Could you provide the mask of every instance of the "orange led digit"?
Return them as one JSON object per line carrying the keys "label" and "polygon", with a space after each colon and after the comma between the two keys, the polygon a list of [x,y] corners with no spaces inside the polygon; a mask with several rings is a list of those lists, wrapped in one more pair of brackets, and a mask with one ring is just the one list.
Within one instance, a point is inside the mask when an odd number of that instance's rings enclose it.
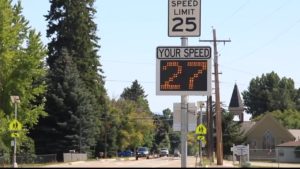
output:
{"label": "orange led digit", "polygon": [[194,83],[195,79],[199,78],[203,73],[206,69],[207,71],[207,62],[204,62],[195,61],[191,62],[188,62],[187,65],[189,67],[196,67],[198,68],[197,72],[192,75],[189,79],[189,83],[188,88],[191,90],[195,89],[194,88]]}
{"label": "orange led digit", "polygon": [[160,90],[163,91],[207,91],[207,76],[208,78],[207,71],[207,64],[208,64],[207,60],[161,60],[160,63]]}
{"label": "orange led digit", "polygon": [[179,65],[179,62],[175,61],[169,61],[171,62],[167,62],[166,65],[162,66],[162,71],[168,72],[167,71],[168,69],[172,69],[173,66],[175,69],[175,73],[172,73],[171,76],[169,76],[168,80],[164,81],[164,83],[160,85],[161,87],[161,89],[166,90],[178,90],[180,89],[180,85],[176,84],[170,84],[173,83],[176,78],[178,78],[179,75],[182,74],[182,66]]}

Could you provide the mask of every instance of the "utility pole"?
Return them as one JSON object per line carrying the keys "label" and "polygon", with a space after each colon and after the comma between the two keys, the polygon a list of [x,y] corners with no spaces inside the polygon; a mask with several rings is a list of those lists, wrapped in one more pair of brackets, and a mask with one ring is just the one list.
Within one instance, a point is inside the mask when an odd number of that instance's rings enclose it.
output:
{"label": "utility pole", "polygon": [[200,40],[200,42],[213,42],[214,48],[214,66],[215,84],[215,96],[216,102],[215,106],[216,120],[216,151],[217,161],[217,165],[223,165],[223,150],[222,131],[222,117],[220,105],[221,104],[220,99],[219,80],[218,61],[218,55],[217,46],[217,42],[231,42],[231,40],[217,40],[216,35],[216,31],[217,30],[213,29],[213,40]]}
{"label": "utility pole", "polygon": [[208,156],[210,160],[210,163],[213,163],[214,162],[213,151],[214,144],[213,141],[214,141],[213,138],[213,126],[212,122],[213,117],[212,112],[212,96],[210,95],[211,96],[207,96],[207,105],[206,103],[207,107],[206,106],[207,114],[207,142]]}

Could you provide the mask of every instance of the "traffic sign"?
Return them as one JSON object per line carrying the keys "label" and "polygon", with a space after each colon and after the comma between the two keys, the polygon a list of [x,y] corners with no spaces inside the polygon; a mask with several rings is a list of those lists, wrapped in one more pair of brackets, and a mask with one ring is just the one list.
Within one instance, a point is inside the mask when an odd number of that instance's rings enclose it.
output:
{"label": "traffic sign", "polygon": [[15,132],[13,132],[12,134],[11,132],[11,137],[14,138],[19,138],[20,136],[20,134]]}
{"label": "traffic sign", "polygon": [[198,125],[195,131],[196,134],[203,135],[207,134],[207,130],[205,126],[203,124],[199,124],[201,125]]}
{"label": "traffic sign", "polygon": [[205,59],[210,59],[212,54],[211,55],[211,51],[212,51],[210,46],[185,46],[187,47],[179,46],[158,46],[156,52],[157,59],[198,59],[196,60]]}
{"label": "traffic sign", "polygon": [[206,141],[205,136],[199,135],[198,137],[197,135],[197,140],[202,142],[202,143],[206,144]]}
{"label": "traffic sign", "polygon": [[169,0],[168,3],[168,36],[171,37],[195,37],[200,36],[201,22],[201,0]]}
{"label": "traffic sign", "polygon": [[9,130],[12,131],[17,131],[22,129],[22,125],[18,120],[14,119],[9,123]]}
{"label": "traffic sign", "polygon": [[[197,108],[195,103],[188,103],[188,131],[190,132],[194,131],[197,125],[197,123],[196,112]],[[174,103],[173,106],[173,131],[181,131],[181,114],[182,112],[181,107],[181,103]]]}
{"label": "traffic sign", "polygon": [[178,46],[159,46],[156,50],[156,55],[157,59],[156,66],[156,95],[201,95],[206,96],[211,94],[211,76],[212,72],[211,53],[211,47],[207,46],[190,46],[186,47]]}

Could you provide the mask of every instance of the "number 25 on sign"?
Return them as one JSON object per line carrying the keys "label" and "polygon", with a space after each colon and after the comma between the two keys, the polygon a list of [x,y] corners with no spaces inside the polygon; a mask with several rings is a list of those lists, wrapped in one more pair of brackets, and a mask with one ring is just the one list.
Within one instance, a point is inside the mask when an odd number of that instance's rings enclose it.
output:
{"label": "number 25 on sign", "polygon": [[168,9],[168,36],[171,37],[182,37],[187,36],[185,37],[194,36],[200,36],[200,32],[201,8],[201,0],[169,0]]}

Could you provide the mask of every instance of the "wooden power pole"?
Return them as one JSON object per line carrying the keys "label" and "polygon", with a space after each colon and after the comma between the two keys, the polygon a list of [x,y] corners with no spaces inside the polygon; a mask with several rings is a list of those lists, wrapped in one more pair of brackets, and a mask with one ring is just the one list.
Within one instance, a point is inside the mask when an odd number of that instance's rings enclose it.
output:
{"label": "wooden power pole", "polygon": [[219,80],[218,60],[217,42],[231,42],[231,40],[217,40],[216,35],[216,31],[217,30],[213,29],[213,40],[200,40],[200,42],[213,42],[214,50],[214,65],[215,85],[215,97],[216,101],[215,105],[216,121],[216,149],[217,165],[223,165],[223,150],[222,131],[222,117],[220,105],[221,105],[220,99]]}

